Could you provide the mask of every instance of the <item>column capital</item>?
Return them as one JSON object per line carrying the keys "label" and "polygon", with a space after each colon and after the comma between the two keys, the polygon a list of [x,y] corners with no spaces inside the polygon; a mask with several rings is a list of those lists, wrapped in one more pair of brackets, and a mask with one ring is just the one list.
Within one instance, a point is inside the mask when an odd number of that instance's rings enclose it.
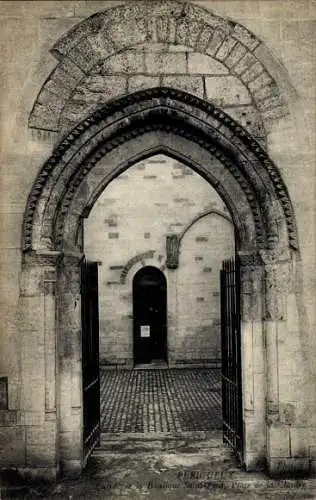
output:
{"label": "column capital", "polygon": [[265,313],[264,318],[268,320],[272,320],[276,321],[285,320],[287,315],[287,296],[292,293],[295,285],[295,278],[293,272],[292,265],[290,260],[277,260],[269,259],[265,267]]}
{"label": "column capital", "polygon": [[81,285],[81,265],[84,258],[84,254],[79,252],[75,252],[73,253],[63,253],[59,261],[57,272],[58,276],[58,287],[60,295],[67,293],[67,294],[71,294],[76,297],[80,293]]}
{"label": "column capital", "polygon": [[85,257],[83,253],[79,252],[64,252],[60,254],[59,265],[63,266],[63,265],[67,266],[76,267],[80,265]]}
{"label": "column capital", "polygon": [[259,321],[262,317],[262,305],[264,266],[261,257],[256,253],[239,253],[238,257],[240,264],[240,286],[241,310],[242,320],[247,321]]}
{"label": "column capital", "polygon": [[264,263],[261,257],[258,252],[247,252],[239,251],[238,254],[238,259],[241,267],[253,268],[254,267],[261,267],[265,264]]}
{"label": "column capital", "polygon": [[259,253],[262,260],[266,268],[279,264],[282,264],[289,263],[292,259],[290,251],[287,248],[285,251],[281,253],[274,250],[259,250]]}
{"label": "column capital", "polygon": [[23,267],[55,267],[58,263],[63,253],[56,251],[43,250],[35,251],[31,250],[33,251],[23,253],[22,262]]}
{"label": "column capital", "polygon": [[23,254],[22,259],[22,266],[20,284],[20,296],[29,297],[39,296],[48,293],[54,293],[54,285],[47,285],[47,283],[55,283],[57,279],[57,274],[56,272],[58,263],[60,259],[60,252],[52,251],[31,251]]}

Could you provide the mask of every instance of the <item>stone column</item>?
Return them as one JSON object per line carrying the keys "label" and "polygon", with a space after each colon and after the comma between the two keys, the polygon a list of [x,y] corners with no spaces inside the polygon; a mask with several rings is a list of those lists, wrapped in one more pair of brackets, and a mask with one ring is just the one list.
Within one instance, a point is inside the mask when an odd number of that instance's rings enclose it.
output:
{"label": "stone column", "polygon": [[47,251],[43,252],[31,252],[23,255],[20,296],[18,307],[18,322],[20,334],[20,342],[19,346],[21,386],[19,401],[19,424],[25,428],[25,440],[26,444],[25,465],[28,470],[36,470],[36,475],[55,476],[58,470],[57,417],[56,378],[58,371],[56,360],[56,290],[56,268],[60,253]]}
{"label": "stone column", "polygon": [[[284,366],[280,365],[284,340],[280,340],[280,336],[285,338],[287,343],[291,344],[291,334],[287,330],[287,304],[291,291],[291,263],[289,255],[278,256],[271,250],[260,252],[265,265],[265,290],[264,321],[267,367],[266,425],[267,443],[267,464],[271,475],[287,472],[291,455],[290,436],[290,425],[294,423],[291,419],[291,405],[286,402],[292,400],[292,392],[291,385],[295,386],[295,381],[288,380],[288,388],[287,393],[283,390],[281,395],[280,384],[284,378],[282,373]],[[288,360],[289,365],[297,363],[293,352],[293,358]],[[281,416],[285,409],[286,416]],[[296,325],[291,325],[294,330]],[[283,398],[282,404],[279,398]]]}
{"label": "stone column", "polygon": [[64,254],[59,264],[58,271],[58,339],[59,351],[58,355],[59,363],[59,429],[60,451],[60,462],[63,473],[68,474],[79,473],[83,465],[83,414],[82,391],[82,340],[81,307],[81,272],[82,254]]}
{"label": "stone column", "polygon": [[255,254],[239,253],[241,280],[241,340],[243,412],[244,430],[244,459],[247,470],[255,470],[264,464],[266,451],[265,434],[265,370],[264,347],[262,314],[263,308],[263,263],[259,256]]}

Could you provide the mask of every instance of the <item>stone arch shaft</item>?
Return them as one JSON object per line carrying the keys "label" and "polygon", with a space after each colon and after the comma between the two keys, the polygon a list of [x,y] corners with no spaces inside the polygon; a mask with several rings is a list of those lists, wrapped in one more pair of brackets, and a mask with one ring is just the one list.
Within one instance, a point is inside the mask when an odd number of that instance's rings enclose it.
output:
{"label": "stone arch shaft", "polygon": [[181,233],[172,233],[167,235],[166,240],[166,249],[167,257],[166,264],[168,268],[172,269],[176,269],[179,265],[179,259],[181,244],[182,240],[188,231],[199,221],[203,218],[210,215],[217,216],[229,222],[234,228],[234,245],[239,248],[238,235],[235,230],[235,226],[231,218],[228,214],[223,212],[219,210],[210,209],[203,212],[199,214],[191,220],[187,226],[183,229]]}
{"label": "stone arch shaft", "polygon": [[[256,142],[233,120],[210,104],[189,94],[171,89],[153,89],[122,98],[106,106],[79,125],[55,150],[38,175],[27,202],[23,227],[23,271],[20,302],[21,330],[26,333],[24,343],[29,346],[37,335],[49,348],[43,350],[41,369],[34,371],[34,381],[43,376],[46,390],[36,399],[32,397],[25,381],[21,392],[28,406],[39,414],[38,428],[49,420],[53,429],[51,460],[56,470],[81,470],[85,462],[82,443],[83,408],[82,403],[81,294],[80,269],[84,249],[77,240],[78,228],[100,194],[110,181],[135,162],[158,152],[163,152],[183,161],[213,185],[228,207],[238,235],[238,253],[241,265],[241,309],[244,445],[245,453],[244,460],[248,470],[256,469],[267,462],[273,473],[272,452],[273,433],[280,421],[276,340],[278,328],[286,328],[286,297],[293,292],[290,283],[292,254],[298,247],[294,214],[285,186],[276,167]],[[34,326],[32,316],[35,307],[43,320]]]}

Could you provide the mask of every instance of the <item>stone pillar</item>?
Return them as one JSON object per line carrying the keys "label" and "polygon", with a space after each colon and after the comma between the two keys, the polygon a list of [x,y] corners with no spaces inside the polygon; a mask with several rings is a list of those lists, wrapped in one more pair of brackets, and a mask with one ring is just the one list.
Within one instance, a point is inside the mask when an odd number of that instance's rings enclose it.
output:
{"label": "stone pillar", "polygon": [[56,375],[58,371],[57,360],[56,322],[56,267],[60,254],[56,252],[33,252],[23,255],[20,296],[18,310],[19,317],[18,322],[20,333],[20,342],[19,346],[21,386],[19,401],[19,423],[25,430],[25,466],[28,471],[36,471],[36,476],[54,477],[59,470],[58,452],[57,423]]}
{"label": "stone pillar", "polygon": [[80,472],[83,466],[83,414],[82,391],[82,347],[81,302],[81,272],[82,254],[64,254],[59,264],[58,271],[58,339],[59,351],[58,355],[59,363],[59,425],[60,459],[61,468],[64,474],[75,474]]}
{"label": "stone pillar", "polygon": [[241,336],[242,380],[243,408],[244,434],[244,460],[247,470],[256,470],[264,465],[266,452],[265,431],[265,370],[264,347],[262,314],[263,308],[263,263],[258,255],[240,253],[241,293]]}
{"label": "stone pillar", "polygon": [[299,345],[293,350],[292,344],[300,334],[296,322],[295,311],[291,312],[291,324],[288,323],[288,305],[293,286],[291,272],[291,260],[288,254],[281,257],[275,255],[273,251],[260,252],[265,264],[265,298],[264,319],[267,365],[267,391],[266,414],[267,452],[267,463],[270,475],[275,475],[291,473],[295,465],[291,453],[291,429],[295,422],[294,408],[296,379],[285,373],[291,365],[297,369],[292,372],[304,370],[304,366],[300,367],[297,363],[299,356]]}

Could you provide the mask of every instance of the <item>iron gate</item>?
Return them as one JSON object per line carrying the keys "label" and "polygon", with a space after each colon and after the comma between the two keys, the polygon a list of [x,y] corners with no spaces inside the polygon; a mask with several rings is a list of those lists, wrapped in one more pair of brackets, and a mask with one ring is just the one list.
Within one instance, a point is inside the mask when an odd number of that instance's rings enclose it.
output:
{"label": "iron gate", "polygon": [[98,302],[98,264],[93,262],[88,262],[84,260],[82,264],[82,342],[83,396],[83,445],[84,463],[94,448],[100,442],[100,387],[99,364],[99,325]]}
{"label": "iron gate", "polygon": [[222,362],[222,405],[223,427],[223,439],[234,451],[242,463],[243,459],[243,427],[242,404],[241,369],[241,340],[240,317],[240,267],[238,259],[227,260],[223,262],[220,276],[221,280],[221,322]]}

